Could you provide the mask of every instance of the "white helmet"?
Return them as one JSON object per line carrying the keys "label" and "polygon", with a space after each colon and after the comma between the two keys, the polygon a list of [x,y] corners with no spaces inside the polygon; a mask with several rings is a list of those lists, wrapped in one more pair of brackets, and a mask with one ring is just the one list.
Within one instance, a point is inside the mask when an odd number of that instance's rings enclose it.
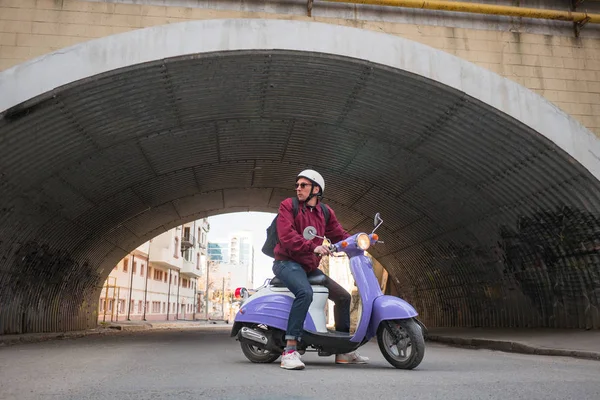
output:
{"label": "white helmet", "polygon": [[325,183],[323,177],[317,172],[313,170],[307,169],[298,174],[297,179],[302,177],[305,178],[309,180],[313,183],[319,186],[321,190],[321,195],[323,194],[325,186]]}

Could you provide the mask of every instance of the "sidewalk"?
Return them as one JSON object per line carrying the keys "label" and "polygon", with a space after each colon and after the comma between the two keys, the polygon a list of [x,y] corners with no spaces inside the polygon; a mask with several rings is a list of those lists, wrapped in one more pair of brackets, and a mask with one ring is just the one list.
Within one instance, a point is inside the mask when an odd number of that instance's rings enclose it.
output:
{"label": "sidewalk", "polygon": [[600,330],[535,329],[477,328],[430,328],[428,334],[427,340],[446,344],[528,354],[559,356],[564,356],[596,360],[600,360]]}
{"label": "sidewalk", "polygon": [[51,340],[68,339],[72,339],[86,336],[118,334],[122,332],[130,332],[163,329],[204,329],[229,331],[233,325],[222,322],[198,320],[196,321],[127,321],[111,322],[104,324],[99,324],[97,328],[80,331],[37,333],[6,335],[0,335],[0,347],[22,343],[33,343]]}

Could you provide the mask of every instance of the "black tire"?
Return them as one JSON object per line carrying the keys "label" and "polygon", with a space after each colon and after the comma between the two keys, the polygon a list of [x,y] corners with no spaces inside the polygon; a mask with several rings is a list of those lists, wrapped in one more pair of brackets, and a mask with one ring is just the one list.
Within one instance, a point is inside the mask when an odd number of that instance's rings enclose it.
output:
{"label": "black tire", "polygon": [[240,342],[241,347],[242,351],[248,360],[254,363],[272,363],[280,357],[280,353],[274,353],[268,350],[261,349],[253,345],[246,342]]}
{"label": "black tire", "polygon": [[[405,319],[401,320],[382,321],[378,327],[377,336],[378,345],[382,354],[387,361],[396,368],[403,369],[413,369],[421,363],[425,353],[425,344],[422,331],[419,325],[412,319]],[[388,324],[392,324],[397,327],[396,331],[401,333],[407,337],[401,341],[401,347],[398,347],[398,343],[395,343],[395,337]],[[410,355],[406,354],[410,348]]]}

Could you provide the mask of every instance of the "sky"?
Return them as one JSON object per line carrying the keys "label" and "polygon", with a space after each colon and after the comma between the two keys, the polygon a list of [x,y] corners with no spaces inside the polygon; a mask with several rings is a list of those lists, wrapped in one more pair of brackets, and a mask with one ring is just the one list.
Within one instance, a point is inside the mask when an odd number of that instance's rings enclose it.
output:
{"label": "sky", "polygon": [[208,234],[208,241],[228,238],[229,234],[239,231],[247,231],[252,232],[255,258],[254,286],[261,286],[265,279],[273,277],[272,268],[273,258],[267,256],[262,253],[261,249],[266,239],[266,230],[270,225],[276,214],[272,213],[254,212],[238,212],[240,213],[223,214],[207,218],[210,224],[210,230]]}

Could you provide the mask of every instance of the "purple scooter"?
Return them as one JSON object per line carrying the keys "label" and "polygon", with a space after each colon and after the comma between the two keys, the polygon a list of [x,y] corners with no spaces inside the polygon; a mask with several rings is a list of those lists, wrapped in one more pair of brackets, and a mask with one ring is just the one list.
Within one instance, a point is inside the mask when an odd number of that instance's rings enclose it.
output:
{"label": "purple scooter", "polygon": [[[375,228],[371,234],[359,233],[330,246],[330,251],[346,253],[350,260],[350,268],[359,291],[362,303],[362,311],[358,325],[354,334],[328,330],[326,326],[325,308],[329,292],[324,285],[324,276],[309,278],[313,291],[313,300],[304,323],[302,339],[298,344],[298,351],[302,354],[306,351],[316,351],[321,357],[353,351],[363,345],[376,335],[381,352],[386,360],[396,368],[405,369],[412,369],[418,366],[423,359],[425,348],[423,331],[425,327],[416,319],[417,312],[410,304],[398,297],[383,295],[370,259],[364,252],[371,246],[378,242],[378,236],[375,232],[383,222],[378,212],[374,220]],[[235,318],[231,336],[240,341],[242,352],[252,363],[270,363],[279,358],[285,346],[284,338],[289,314],[294,296],[277,277],[267,281],[243,302]],[[318,236],[315,227],[309,226],[303,232],[304,238],[308,240],[318,237],[329,243],[326,238]]]}

